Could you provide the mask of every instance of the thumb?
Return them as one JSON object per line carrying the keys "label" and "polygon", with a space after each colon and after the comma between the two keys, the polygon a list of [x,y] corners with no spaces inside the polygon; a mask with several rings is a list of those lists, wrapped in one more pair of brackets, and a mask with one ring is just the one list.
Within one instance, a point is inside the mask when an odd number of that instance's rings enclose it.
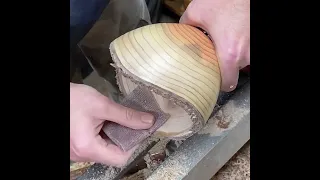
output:
{"label": "thumb", "polygon": [[221,86],[221,90],[227,92],[233,91],[236,87],[238,82],[239,71],[239,67],[238,67],[236,62],[231,59],[228,58],[230,57],[221,56],[219,60],[219,64],[221,73],[222,82]]}
{"label": "thumb", "polygon": [[215,39],[218,40],[215,42],[217,53],[217,54],[219,61],[219,65],[222,79],[221,90],[227,92],[233,91],[236,87],[238,82],[239,72],[240,68],[238,63],[240,58],[239,54],[236,48],[231,48],[229,47],[234,47],[232,43],[229,43],[229,41],[221,41],[221,38],[216,37]]}
{"label": "thumb", "polygon": [[188,6],[187,8],[181,17],[179,21],[179,23],[183,24],[187,24],[193,26],[203,28],[200,22],[201,22],[200,17],[197,13],[190,12],[192,11],[192,9],[193,3],[191,2]]}
{"label": "thumb", "polygon": [[96,118],[102,119],[114,122],[127,127],[134,129],[147,129],[151,127],[153,125],[154,121],[154,116],[148,113],[136,111],[136,110],[126,107],[116,103],[116,102],[110,100],[106,100],[105,106],[101,106],[102,109],[98,110],[98,113],[96,113]]}

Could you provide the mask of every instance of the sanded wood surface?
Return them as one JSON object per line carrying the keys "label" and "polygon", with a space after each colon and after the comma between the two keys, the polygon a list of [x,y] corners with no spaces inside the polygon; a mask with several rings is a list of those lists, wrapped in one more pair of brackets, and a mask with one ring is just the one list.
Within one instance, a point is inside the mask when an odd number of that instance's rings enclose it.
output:
{"label": "sanded wood surface", "polygon": [[[172,23],[160,23],[142,27],[124,34],[112,42],[112,47],[117,57],[123,67],[132,74],[145,82],[151,84],[160,89],[178,96],[200,113],[204,122],[208,120],[216,103],[220,88],[220,80],[221,82],[220,71],[217,56],[212,42],[205,34],[196,28],[188,25]],[[125,91],[129,91],[130,87],[124,77],[119,83],[125,87]]]}

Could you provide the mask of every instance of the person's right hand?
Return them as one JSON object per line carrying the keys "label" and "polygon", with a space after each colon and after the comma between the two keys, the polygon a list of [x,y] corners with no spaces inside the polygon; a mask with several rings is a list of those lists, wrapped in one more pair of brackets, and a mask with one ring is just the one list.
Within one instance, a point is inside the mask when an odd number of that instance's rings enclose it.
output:
{"label": "person's right hand", "polygon": [[135,148],[132,149],[127,152],[123,152],[119,147],[111,143],[111,141],[101,136],[100,133],[105,121],[110,121],[135,129],[148,129],[154,124],[154,117],[150,114],[136,111],[132,109],[119,105],[106,97],[93,88],[87,85],[70,83],[70,159],[79,162],[96,162],[119,167],[125,165],[127,161],[133,153]]}
{"label": "person's right hand", "polygon": [[222,85],[221,89],[228,92],[234,90],[236,87],[238,80],[239,69],[243,68],[250,64],[250,0],[192,0],[180,20],[180,23],[188,24],[194,26],[199,27],[209,33],[216,47],[222,78]]}

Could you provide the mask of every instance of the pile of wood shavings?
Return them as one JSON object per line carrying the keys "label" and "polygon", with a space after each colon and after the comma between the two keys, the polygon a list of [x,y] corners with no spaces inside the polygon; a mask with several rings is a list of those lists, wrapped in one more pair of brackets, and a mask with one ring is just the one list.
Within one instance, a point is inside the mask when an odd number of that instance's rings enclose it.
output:
{"label": "pile of wood shavings", "polygon": [[150,169],[146,168],[144,169],[143,169],[134,174],[127,177],[122,178],[121,180],[145,180],[147,177],[151,175],[152,171]]}
{"label": "pile of wood shavings", "polygon": [[250,142],[248,142],[221,168],[215,176],[210,179],[212,180],[250,180]]}
{"label": "pile of wood shavings", "polygon": [[[216,175],[211,178],[211,180],[250,180],[250,142],[248,142],[218,171]],[[151,169],[147,168],[145,168],[130,176],[122,179],[123,180],[145,180],[152,173]]]}
{"label": "pile of wood shavings", "polygon": [[88,167],[94,164],[93,162],[72,162],[70,165],[70,171],[74,171],[80,169]]}
{"label": "pile of wood shavings", "polygon": [[154,146],[150,149],[148,153],[144,158],[145,161],[147,165],[147,168],[145,168],[139,171],[132,175],[123,178],[120,180],[146,180],[148,176],[150,176],[155,169],[161,164],[157,162],[153,162],[150,158],[150,154],[155,154],[166,150],[166,146],[169,140],[170,139],[162,139]]}
{"label": "pile of wood shavings", "polygon": [[74,162],[70,161],[70,179],[76,179],[77,177],[82,175],[90,166],[94,164],[93,162]]}

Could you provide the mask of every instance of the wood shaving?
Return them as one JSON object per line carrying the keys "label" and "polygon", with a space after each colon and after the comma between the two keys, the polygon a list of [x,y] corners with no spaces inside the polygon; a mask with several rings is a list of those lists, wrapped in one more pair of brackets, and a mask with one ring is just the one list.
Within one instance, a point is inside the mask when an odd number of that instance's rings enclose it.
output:
{"label": "wood shaving", "polygon": [[94,164],[94,162],[71,162],[70,165],[70,179],[75,179],[80,176],[84,173],[85,173],[88,168]]}
{"label": "wood shaving", "polygon": [[84,168],[88,167],[94,164],[93,162],[75,162],[71,164],[70,165],[70,172],[78,170]]}

